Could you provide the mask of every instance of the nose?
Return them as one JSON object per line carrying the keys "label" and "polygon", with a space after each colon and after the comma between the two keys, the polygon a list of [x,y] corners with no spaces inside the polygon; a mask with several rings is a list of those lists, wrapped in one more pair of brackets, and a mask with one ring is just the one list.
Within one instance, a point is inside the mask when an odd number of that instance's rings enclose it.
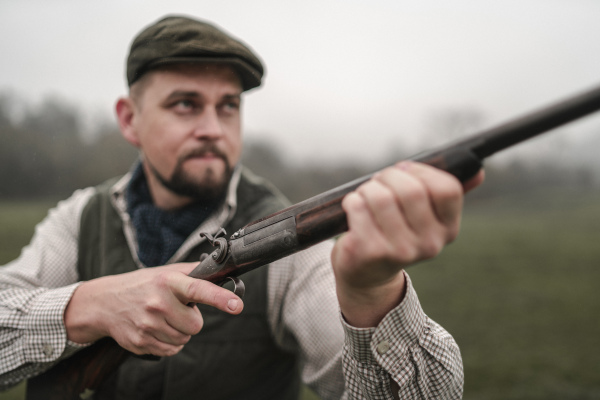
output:
{"label": "nose", "polygon": [[206,140],[214,140],[218,139],[224,135],[224,130],[217,111],[215,107],[206,107],[197,119],[194,129],[194,137]]}

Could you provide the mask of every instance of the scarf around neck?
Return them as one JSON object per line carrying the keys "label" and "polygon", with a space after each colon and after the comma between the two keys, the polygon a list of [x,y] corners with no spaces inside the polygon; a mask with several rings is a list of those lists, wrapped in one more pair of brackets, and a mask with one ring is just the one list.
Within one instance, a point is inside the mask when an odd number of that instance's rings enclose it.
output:
{"label": "scarf around neck", "polygon": [[166,264],[184,242],[196,229],[217,207],[220,202],[208,203],[195,202],[191,204],[175,210],[164,210],[154,206],[141,161],[132,171],[132,176],[126,191],[127,210],[131,218],[136,233],[138,245],[138,257],[145,266],[156,266]]}

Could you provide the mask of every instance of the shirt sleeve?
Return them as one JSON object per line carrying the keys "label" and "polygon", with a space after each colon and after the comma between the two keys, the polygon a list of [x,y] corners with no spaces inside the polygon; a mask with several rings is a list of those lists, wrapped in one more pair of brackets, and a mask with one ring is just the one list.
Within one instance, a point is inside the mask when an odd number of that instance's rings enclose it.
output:
{"label": "shirt sleeve", "polygon": [[59,203],[37,227],[30,244],[23,249],[19,258],[0,268],[0,389],[9,387],[27,378],[38,374],[49,368],[59,360],[71,354],[82,346],[67,341],[63,317],[64,310],[77,286],[77,253],[80,216],[83,208],[93,193],[93,188],[76,191],[72,197]]}
{"label": "shirt sleeve", "polygon": [[344,378],[342,372],[342,351],[344,343],[344,332],[340,318],[340,312],[335,291],[335,284],[330,262],[332,242],[325,242],[273,263],[269,267],[269,320],[276,341],[283,349],[297,354],[300,362],[302,381],[319,395],[323,399],[340,399],[344,391]]}
{"label": "shirt sleeve", "polygon": [[400,398],[415,398],[458,399],[462,398],[463,378],[462,360],[459,349],[451,335],[424,314],[416,293],[407,274],[407,291],[404,299],[398,306],[387,314],[378,327],[365,329],[352,327],[344,322],[340,312],[330,260],[332,242],[326,242],[272,264],[269,269],[269,301],[270,323],[277,341],[284,349],[298,353],[300,361],[302,380],[323,399],[392,399],[390,381],[395,379],[400,389]]}
{"label": "shirt sleeve", "polygon": [[390,311],[376,328],[355,328],[343,322],[345,334],[344,359],[344,372],[351,398],[391,399],[390,378],[399,385],[399,398],[424,399],[461,399],[464,381],[462,360],[458,346],[450,334],[424,314],[409,277],[406,273],[407,291],[402,303]]}

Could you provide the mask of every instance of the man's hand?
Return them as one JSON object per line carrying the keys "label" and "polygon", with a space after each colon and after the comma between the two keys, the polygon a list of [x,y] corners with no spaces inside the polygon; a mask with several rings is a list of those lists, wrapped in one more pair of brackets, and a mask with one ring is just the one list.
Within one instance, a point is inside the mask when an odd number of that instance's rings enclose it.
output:
{"label": "man's hand", "polygon": [[412,162],[402,162],[376,174],[373,178],[345,197],[341,204],[347,215],[349,231],[338,240],[332,252],[332,262],[336,278],[337,292],[342,312],[348,323],[358,327],[376,326],[390,310],[399,304],[405,293],[405,279],[402,269],[407,266],[435,256],[458,236],[463,200],[463,193],[479,185],[483,180],[483,171],[463,185],[452,175],[424,164]]}
{"label": "man's hand", "polygon": [[239,314],[243,308],[242,300],[230,291],[206,281],[193,278],[187,276],[198,263],[182,263],[161,267],[147,268],[124,274],[103,277],[85,282],[78,287],[66,308],[64,316],[68,339],[78,343],[92,342],[102,337],[111,336],[124,348],[136,354],[152,354],[160,356],[170,356],[179,352],[192,336],[202,330],[203,322],[202,316],[197,307],[189,307],[190,303],[208,304],[231,314]]}

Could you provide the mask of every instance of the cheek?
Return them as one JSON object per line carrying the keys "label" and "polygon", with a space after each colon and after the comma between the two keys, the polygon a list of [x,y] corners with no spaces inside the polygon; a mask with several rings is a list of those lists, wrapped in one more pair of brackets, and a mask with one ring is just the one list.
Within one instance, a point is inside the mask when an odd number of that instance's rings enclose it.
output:
{"label": "cheek", "polygon": [[241,135],[238,130],[238,132],[237,133],[231,136],[230,141],[230,157],[231,157],[230,161],[234,166],[239,160],[241,155],[242,149],[242,144],[243,146]]}
{"label": "cheek", "polygon": [[146,156],[150,158],[153,165],[157,166],[161,164],[166,165],[170,165],[174,163],[177,155],[177,152],[181,144],[180,135],[175,132],[173,128],[167,129],[167,127],[157,121],[156,123],[145,126],[143,131],[143,135],[140,135],[141,150]]}

